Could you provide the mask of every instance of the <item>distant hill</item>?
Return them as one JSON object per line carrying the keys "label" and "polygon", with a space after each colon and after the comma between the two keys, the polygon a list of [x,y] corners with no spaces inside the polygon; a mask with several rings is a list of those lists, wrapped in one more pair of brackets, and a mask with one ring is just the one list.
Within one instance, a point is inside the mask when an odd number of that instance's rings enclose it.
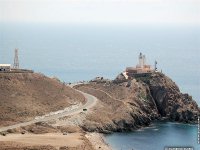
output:
{"label": "distant hill", "polygon": [[0,73],[0,126],[12,125],[18,122],[28,121],[36,116],[40,116],[52,111],[56,111],[64,108],[73,104],[81,102],[84,103],[85,101],[83,95],[68,87],[57,79],[53,79],[37,73]]}

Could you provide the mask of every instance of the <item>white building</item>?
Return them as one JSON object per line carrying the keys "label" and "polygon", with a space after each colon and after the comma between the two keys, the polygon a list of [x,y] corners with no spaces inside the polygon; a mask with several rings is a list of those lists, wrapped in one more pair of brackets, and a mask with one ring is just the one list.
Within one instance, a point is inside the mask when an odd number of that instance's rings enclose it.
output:
{"label": "white building", "polygon": [[125,71],[125,72],[127,75],[134,74],[146,73],[150,73],[153,72],[153,69],[151,69],[151,66],[147,64],[146,63],[146,59],[145,55],[144,55],[141,53],[140,52],[138,59],[139,59],[139,63],[135,66],[137,67],[127,67]]}
{"label": "white building", "polygon": [[7,71],[11,71],[11,64],[0,64],[0,72]]}

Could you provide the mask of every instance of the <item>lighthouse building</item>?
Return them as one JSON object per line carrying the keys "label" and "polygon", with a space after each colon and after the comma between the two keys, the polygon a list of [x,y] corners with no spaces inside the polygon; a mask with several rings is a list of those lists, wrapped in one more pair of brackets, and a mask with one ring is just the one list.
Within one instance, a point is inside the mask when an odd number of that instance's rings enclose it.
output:
{"label": "lighthouse building", "polygon": [[147,64],[146,63],[146,56],[141,53],[139,55],[139,63],[135,66],[137,67],[127,67],[124,73],[125,74],[128,76],[136,74],[142,74],[149,73],[153,72],[153,69],[151,69],[151,66]]}

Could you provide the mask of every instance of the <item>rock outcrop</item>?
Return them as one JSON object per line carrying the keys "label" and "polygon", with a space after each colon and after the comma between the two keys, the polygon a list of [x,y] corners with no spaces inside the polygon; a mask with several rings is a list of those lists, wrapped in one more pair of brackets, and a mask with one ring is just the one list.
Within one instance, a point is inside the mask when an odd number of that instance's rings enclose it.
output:
{"label": "rock outcrop", "polygon": [[187,94],[185,94],[181,93],[177,85],[169,78],[163,74],[159,73],[155,73],[157,74],[153,74],[147,79],[145,79],[141,78],[141,82],[142,81],[148,85],[152,96],[155,102],[158,109],[159,113],[162,117],[166,117],[170,120],[172,121],[176,121],[188,123],[192,123],[197,121],[199,113],[199,109],[197,104],[192,98],[192,97]]}

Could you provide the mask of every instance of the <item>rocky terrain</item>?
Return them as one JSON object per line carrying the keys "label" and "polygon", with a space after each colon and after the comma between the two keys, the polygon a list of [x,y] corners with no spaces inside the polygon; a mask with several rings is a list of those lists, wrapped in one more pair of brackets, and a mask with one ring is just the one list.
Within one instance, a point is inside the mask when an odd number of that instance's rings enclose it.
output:
{"label": "rocky terrain", "polygon": [[32,119],[36,116],[40,116],[48,113],[52,111],[56,111],[72,105],[78,103],[85,103],[85,100],[82,94],[66,86],[57,79],[47,77],[41,74],[35,73],[0,73],[0,127],[26,121]]}
{"label": "rocky terrain", "polygon": [[[196,123],[200,110],[198,106],[190,95],[181,93],[177,85],[168,77],[161,73],[153,73],[148,75],[131,77],[127,81],[121,73],[115,80],[110,80],[99,77],[84,84],[75,84],[74,88],[97,97],[98,100],[91,108],[76,114],[54,118],[45,122],[39,122],[29,125],[1,132],[0,146],[0,150],[57,150],[98,150],[96,149],[110,150],[111,148],[104,142],[103,137],[98,133],[108,133],[134,130],[144,126],[148,126],[152,121],[161,120],[175,121],[185,123]],[[33,73],[0,73],[0,127],[18,123],[33,119],[37,116],[41,116],[50,112],[55,112],[76,104],[87,103],[83,93],[81,93],[67,86],[55,78],[50,78],[41,74]]]}
{"label": "rocky terrain", "polygon": [[[75,108],[74,106],[81,107],[78,105],[86,103],[86,99],[83,94],[66,85],[66,84],[61,82],[56,78],[50,78],[38,73],[0,73],[0,127],[4,127],[22,122],[26,122],[30,120],[38,120],[35,118],[40,118],[49,114],[57,112],[64,109],[65,111]],[[95,146],[102,147],[100,146],[104,145],[103,141],[98,134],[92,135],[86,135],[87,133],[74,122],[79,119],[84,120],[82,117],[85,113],[81,112],[81,114],[75,114],[71,116],[66,116],[59,118],[60,117],[44,122],[38,122],[29,125],[16,128],[9,129],[5,131],[0,132],[0,150],[94,150],[94,146],[92,145],[91,140],[95,142]],[[71,121],[67,121],[71,118]],[[107,145],[103,146],[107,148]]]}
{"label": "rocky terrain", "polygon": [[151,95],[153,98],[155,102],[158,109],[159,114],[163,117],[165,117],[169,120],[172,121],[176,121],[186,123],[197,123],[197,121],[200,110],[197,104],[192,98],[190,95],[181,93],[177,85],[169,78],[163,74],[159,73],[155,74],[154,74],[148,78],[140,78],[141,81],[148,85]]}
{"label": "rocky terrain", "polygon": [[133,78],[126,80],[121,73],[115,80],[106,80],[102,78],[97,78],[96,80],[92,80],[89,84],[81,85],[76,86],[76,88],[90,94],[95,96],[100,100],[93,110],[91,114],[87,115],[85,120],[82,125],[82,128],[87,131],[93,132],[94,131],[106,133],[117,131],[133,130],[138,128],[142,126],[146,126],[150,124],[153,120],[164,120],[176,121],[186,123],[197,123],[197,116],[199,115],[200,111],[196,102],[187,94],[182,94],[179,89],[177,85],[168,77],[161,73],[153,73],[147,76],[131,77]]}

